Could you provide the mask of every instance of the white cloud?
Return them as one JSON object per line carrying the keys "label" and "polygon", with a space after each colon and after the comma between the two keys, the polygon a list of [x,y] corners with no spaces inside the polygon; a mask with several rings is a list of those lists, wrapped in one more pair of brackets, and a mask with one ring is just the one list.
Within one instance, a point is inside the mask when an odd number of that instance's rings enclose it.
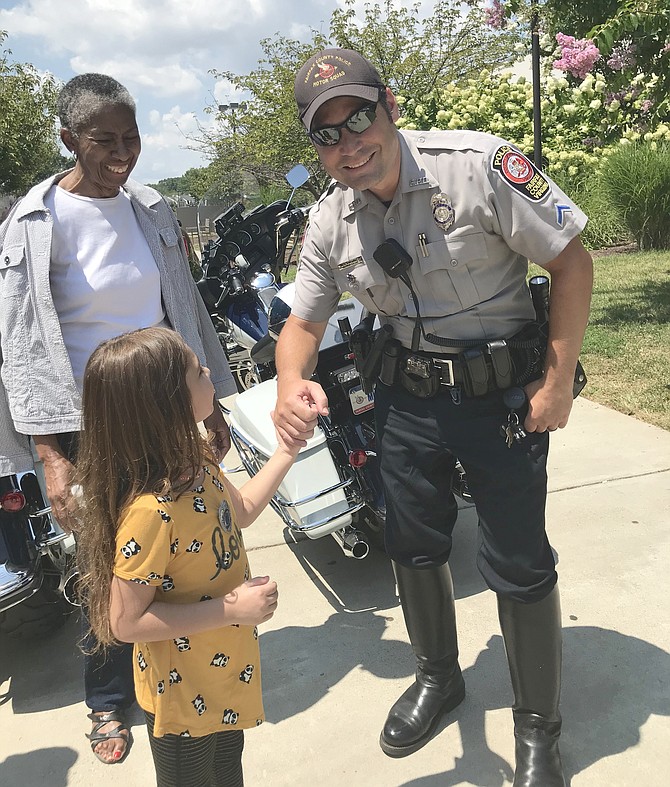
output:
{"label": "white cloud", "polygon": [[167,171],[175,175],[181,175],[188,169],[206,164],[202,154],[198,150],[198,138],[212,121],[199,119],[194,112],[189,111],[183,112],[177,104],[164,113],[153,109],[148,115],[148,123],[142,130],[142,152],[134,175],[137,179],[153,182],[169,176],[163,173]]}
{"label": "white cloud", "polygon": [[157,66],[131,56],[119,59],[102,60],[88,56],[74,56],[70,62],[72,69],[75,73],[84,73],[93,71],[110,74],[127,86],[132,86],[149,91],[155,96],[166,97],[191,94],[202,90],[203,84],[199,74],[176,63],[167,63]]}

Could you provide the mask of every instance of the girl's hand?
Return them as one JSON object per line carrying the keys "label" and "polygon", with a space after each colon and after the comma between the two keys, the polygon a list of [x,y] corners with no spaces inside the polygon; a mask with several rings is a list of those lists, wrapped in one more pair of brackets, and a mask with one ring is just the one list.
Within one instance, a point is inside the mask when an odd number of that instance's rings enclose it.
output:
{"label": "girl's hand", "polygon": [[[284,431],[276,429],[277,443],[277,450],[286,454],[294,460],[297,456],[302,446],[297,442],[290,439]],[[275,411],[271,411],[271,416],[274,420]]]}
{"label": "girl's hand", "polygon": [[269,576],[252,577],[223,598],[226,619],[223,623],[254,626],[267,621],[274,615],[278,601],[277,583],[270,580]]}

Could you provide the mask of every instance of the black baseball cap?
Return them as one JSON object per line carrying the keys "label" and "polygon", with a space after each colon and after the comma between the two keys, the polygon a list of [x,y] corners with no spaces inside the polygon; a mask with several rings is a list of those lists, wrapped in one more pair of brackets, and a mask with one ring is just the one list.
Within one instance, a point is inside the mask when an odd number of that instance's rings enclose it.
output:
{"label": "black baseball cap", "polygon": [[298,106],[299,116],[307,131],[311,131],[311,125],[315,114],[326,101],[339,96],[356,97],[372,102],[378,101],[381,89],[385,87],[378,72],[367,59],[353,50],[336,48],[328,48],[314,55],[300,68],[295,80],[295,98]]}

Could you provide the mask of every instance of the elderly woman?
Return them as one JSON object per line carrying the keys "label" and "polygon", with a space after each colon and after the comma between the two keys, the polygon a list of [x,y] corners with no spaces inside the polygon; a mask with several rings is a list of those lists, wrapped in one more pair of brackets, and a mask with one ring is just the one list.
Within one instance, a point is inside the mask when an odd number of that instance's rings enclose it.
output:
{"label": "elderly woman", "polygon": [[[156,191],[129,179],[142,148],[131,95],[121,84],[109,76],[91,73],[75,77],[64,86],[58,100],[62,142],[74,156],[76,166],[35,186],[15,205],[0,229],[0,316],[1,378],[6,391],[12,423],[3,425],[31,438],[45,469],[48,496],[57,519],[64,528],[72,528],[76,503],[71,494],[71,481],[80,421],[82,376],[89,356],[101,341],[141,327],[166,325],[178,331],[210,372],[217,399],[236,391],[227,362],[190,273],[177,220],[169,206]],[[93,727],[89,737],[94,754],[105,763],[120,762],[126,750],[129,736],[123,712],[134,700],[130,646],[120,646],[103,656],[85,656],[85,692]],[[204,425],[211,431],[214,448],[221,457],[230,448],[229,430],[217,405]],[[0,463],[8,473],[23,470],[32,461],[26,438],[23,454],[13,445],[0,447]]]}

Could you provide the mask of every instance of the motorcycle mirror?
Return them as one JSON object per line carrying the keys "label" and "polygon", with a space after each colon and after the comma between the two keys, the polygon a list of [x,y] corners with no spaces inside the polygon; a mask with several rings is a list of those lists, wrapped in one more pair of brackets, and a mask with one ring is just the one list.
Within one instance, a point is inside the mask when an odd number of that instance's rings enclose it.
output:
{"label": "motorcycle mirror", "polygon": [[289,184],[294,190],[303,185],[309,178],[309,173],[306,167],[302,163],[295,166],[287,173],[286,178]]}
{"label": "motorcycle mirror", "polygon": [[305,166],[301,164],[297,164],[286,174],[286,179],[293,190],[292,191],[288,201],[289,206],[291,203],[296,189],[303,185],[309,178],[309,173]]}

